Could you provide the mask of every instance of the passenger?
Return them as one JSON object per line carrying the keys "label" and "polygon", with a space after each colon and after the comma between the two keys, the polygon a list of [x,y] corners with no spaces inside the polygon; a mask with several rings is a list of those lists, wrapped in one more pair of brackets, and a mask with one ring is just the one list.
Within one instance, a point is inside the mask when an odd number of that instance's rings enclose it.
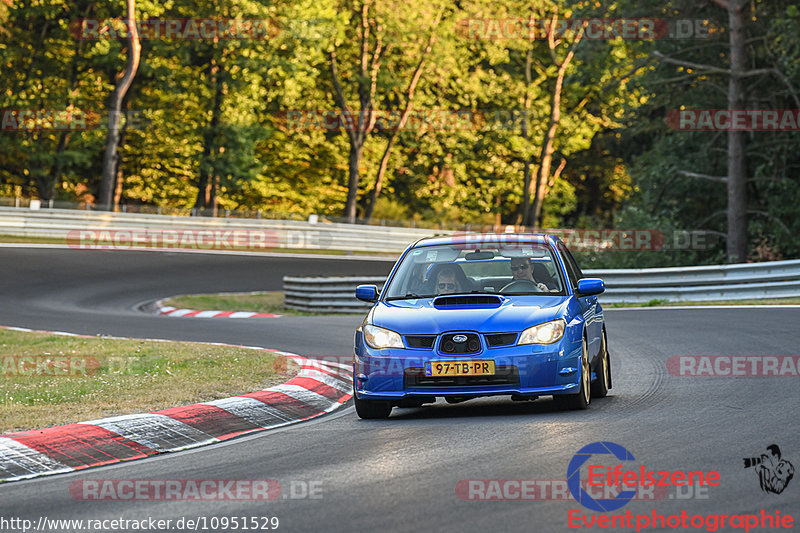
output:
{"label": "passenger", "polygon": [[530,281],[536,284],[539,289],[543,292],[553,292],[558,290],[556,289],[552,289],[544,283],[534,279],[532,264],[529,258],[525,257],[516,257],[511,259],[511,268],[513,281],[524,280]]}

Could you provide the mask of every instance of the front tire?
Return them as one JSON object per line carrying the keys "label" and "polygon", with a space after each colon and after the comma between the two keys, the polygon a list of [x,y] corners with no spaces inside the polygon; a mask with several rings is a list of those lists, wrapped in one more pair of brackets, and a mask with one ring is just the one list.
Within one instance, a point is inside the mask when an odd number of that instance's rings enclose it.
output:
{"label": "front tire", "polygon": [[562,408],[566,410],[582,410],[587,409],[591,401],[590,389],[591,387],[591,369],[589,363],[587,346],[584,338],[582,349],[580,384],[580,389],[577,394],[561,395],[554,395],[554,401]]}
{"label": "front tire", "polygon": [[392,405],[389,401],[375,400],[363,400],[358,398],[354,391],[353,399],[357,415],[362,419],[387,419],[390,415],[392,409]]}
{"label": "front tire", "polygon": [[606,396],[611,386],[611,371],[605,329],[603,329],[601,340],[601,356],[599,365],[596,372],[598,378],[591,384],[591,395],[595,398],[602,398]]}

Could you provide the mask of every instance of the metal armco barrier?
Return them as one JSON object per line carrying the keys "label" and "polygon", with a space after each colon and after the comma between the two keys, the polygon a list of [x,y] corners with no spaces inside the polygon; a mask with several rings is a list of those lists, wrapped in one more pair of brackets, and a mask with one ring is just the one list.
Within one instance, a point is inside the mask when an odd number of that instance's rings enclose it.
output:
{"label": "metal armco barrier", "polygon": [[[618,270],[584,270],[585,277],[599,277],[605,281],[606,291],[599,297],[600,303],[646,303],[652,300],[683,301],[697,302],[719,300],[733,301],[747,299],[800,297],[800,260],[747,264],[666,268]],[[296,310],[344,313],[353,312],[366,312],[371,304],[356,300],[354,296],[356,286],[362,284],[374,284],[381,288],[386,279],[381,277],[349,278],[314,278],[284,277],[285,306]]]}
{"label": "metal armco barrier", "polygon": [[[240,232],[243,237],[239,241],[253,244],[249,249],[267,251],[272,248],[319,250],[364,251],[379,253],[401,253],[408,245],[421,238],[439,234],[448,234],[452,231],[320,222],[315,224],[298,221],[192,217],[52,209],[34,210],[0,206],[0,234],[21,236],[55,238],[78,247],[82,239],[91,242],[92,238],[106,242],[125,232],[210,232]],[[225,244],[237,239],[236,234],[224,237],[228,240],[219,246],[209,245],[205,248],[225,249]]]}
{"label": "metal armco barrier", "polygon": [[285,276],[283,280],[284,304],[287,308],[310,312],[343,313],[365,312],[371,306],[365,302],[357,300],[354,296],[356,286],[362,284],[374,284],[381,290],[387,278],[381,277],[338,277],[334,278],[314,277],[293,277]]}
{"label": "metal armco barrier", "polygon": [[[398,254],[414,241],[437,234],[451,234],[453,231],[335,223],[314,223],[298,221],[192,217],[52,209],[37,210],[0,206],[0,234],[64,239],[64,243],[77,248],[91,248],[97,243],[106,248],[136,248],[131,242],[149,232],[162,238],[167,247],[180,248],[182,235],[194,239],[189,248],[206,249],[245,249],[253,251],[276,249],[363,251]],[[697,301],[800,297],[800,260],[715,266],[618,270],[588,270],[584,275],[604,279],[607,289],[599,301],[607,303],[646,303],[655,299],[674,301]],[[366,283],[382,286],[382,278],[288,278],[284,279],[287,307],[300,310],[335,312],[363,312],[370,306],[353,298],[355,285]]]}

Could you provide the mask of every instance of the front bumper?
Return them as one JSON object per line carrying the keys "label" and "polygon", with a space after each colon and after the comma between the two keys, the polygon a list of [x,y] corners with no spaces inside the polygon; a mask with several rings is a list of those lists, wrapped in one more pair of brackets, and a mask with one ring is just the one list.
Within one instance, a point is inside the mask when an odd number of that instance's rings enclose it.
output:
{"label": "front bumper", "polygon": [[[408,349],[372,349],[365,344],[361,333],[357,331],[355,341],[354,372],[354,388],[359,399],[392,400],[419,397],[446,396],[473,397],[495,395],[525,395],[532,396],[556,394],[576,394],[580,387],[580,359],[583,352],[580,337],[577,342],[566,337],[551,345],[529,345],[488,348],[484,345],[479,353],[468,355],[443,355],[436,350]],[[424,376],[425,363],[433,361],[455,361],[494,361],[496,370],[493,376],[434,378]]]}

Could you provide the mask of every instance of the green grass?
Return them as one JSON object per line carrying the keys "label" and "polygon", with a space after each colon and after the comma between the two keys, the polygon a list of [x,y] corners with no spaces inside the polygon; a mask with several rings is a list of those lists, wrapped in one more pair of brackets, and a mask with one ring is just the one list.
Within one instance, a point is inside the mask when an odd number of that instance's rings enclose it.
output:
{"label": "green grass", "polygon": [[27,236],[5,235],[0,235],[0,243],[19,243],[42,244],[65,244],[65,239],[61,239],[49,237],[33,237]]}
{"label": "green grass", "polygon": [[669,301],[665,299],[653,299],[642,305],[645,307],[653,307],[662,306],[669,303]]}
{"label": "green grass", "polygon": [[173,307],[198,310],[237,311],[303,316],[317,316],[317,314],[287,309],[283,307],[284,296],[282,292],[274,292],[250,293],[230,293],[183,295],[163,300],[161,304]]}
{"label": "green grass", "polygon": [[[296,373],[296,365],[287,359],[264,351],[195,343],[83,338],[0,329],[0,433],[78,422],[112,416],[145,412],[217,399],[260,390],[286,381]],[[47,359],[56,363],[40,364]]]}
{"label": "green grass", "polygon": [[658,307],[691,306],[718,305],[795,305],[800,304],[800,298],[783,298],[781,299],[763,299],[706,301],[699,302],[689,301],[683,301],[671,302],[661,299],[654,299],[644,303],[617,303],[604,305],[604,307],[611,308],[634,307]]}

